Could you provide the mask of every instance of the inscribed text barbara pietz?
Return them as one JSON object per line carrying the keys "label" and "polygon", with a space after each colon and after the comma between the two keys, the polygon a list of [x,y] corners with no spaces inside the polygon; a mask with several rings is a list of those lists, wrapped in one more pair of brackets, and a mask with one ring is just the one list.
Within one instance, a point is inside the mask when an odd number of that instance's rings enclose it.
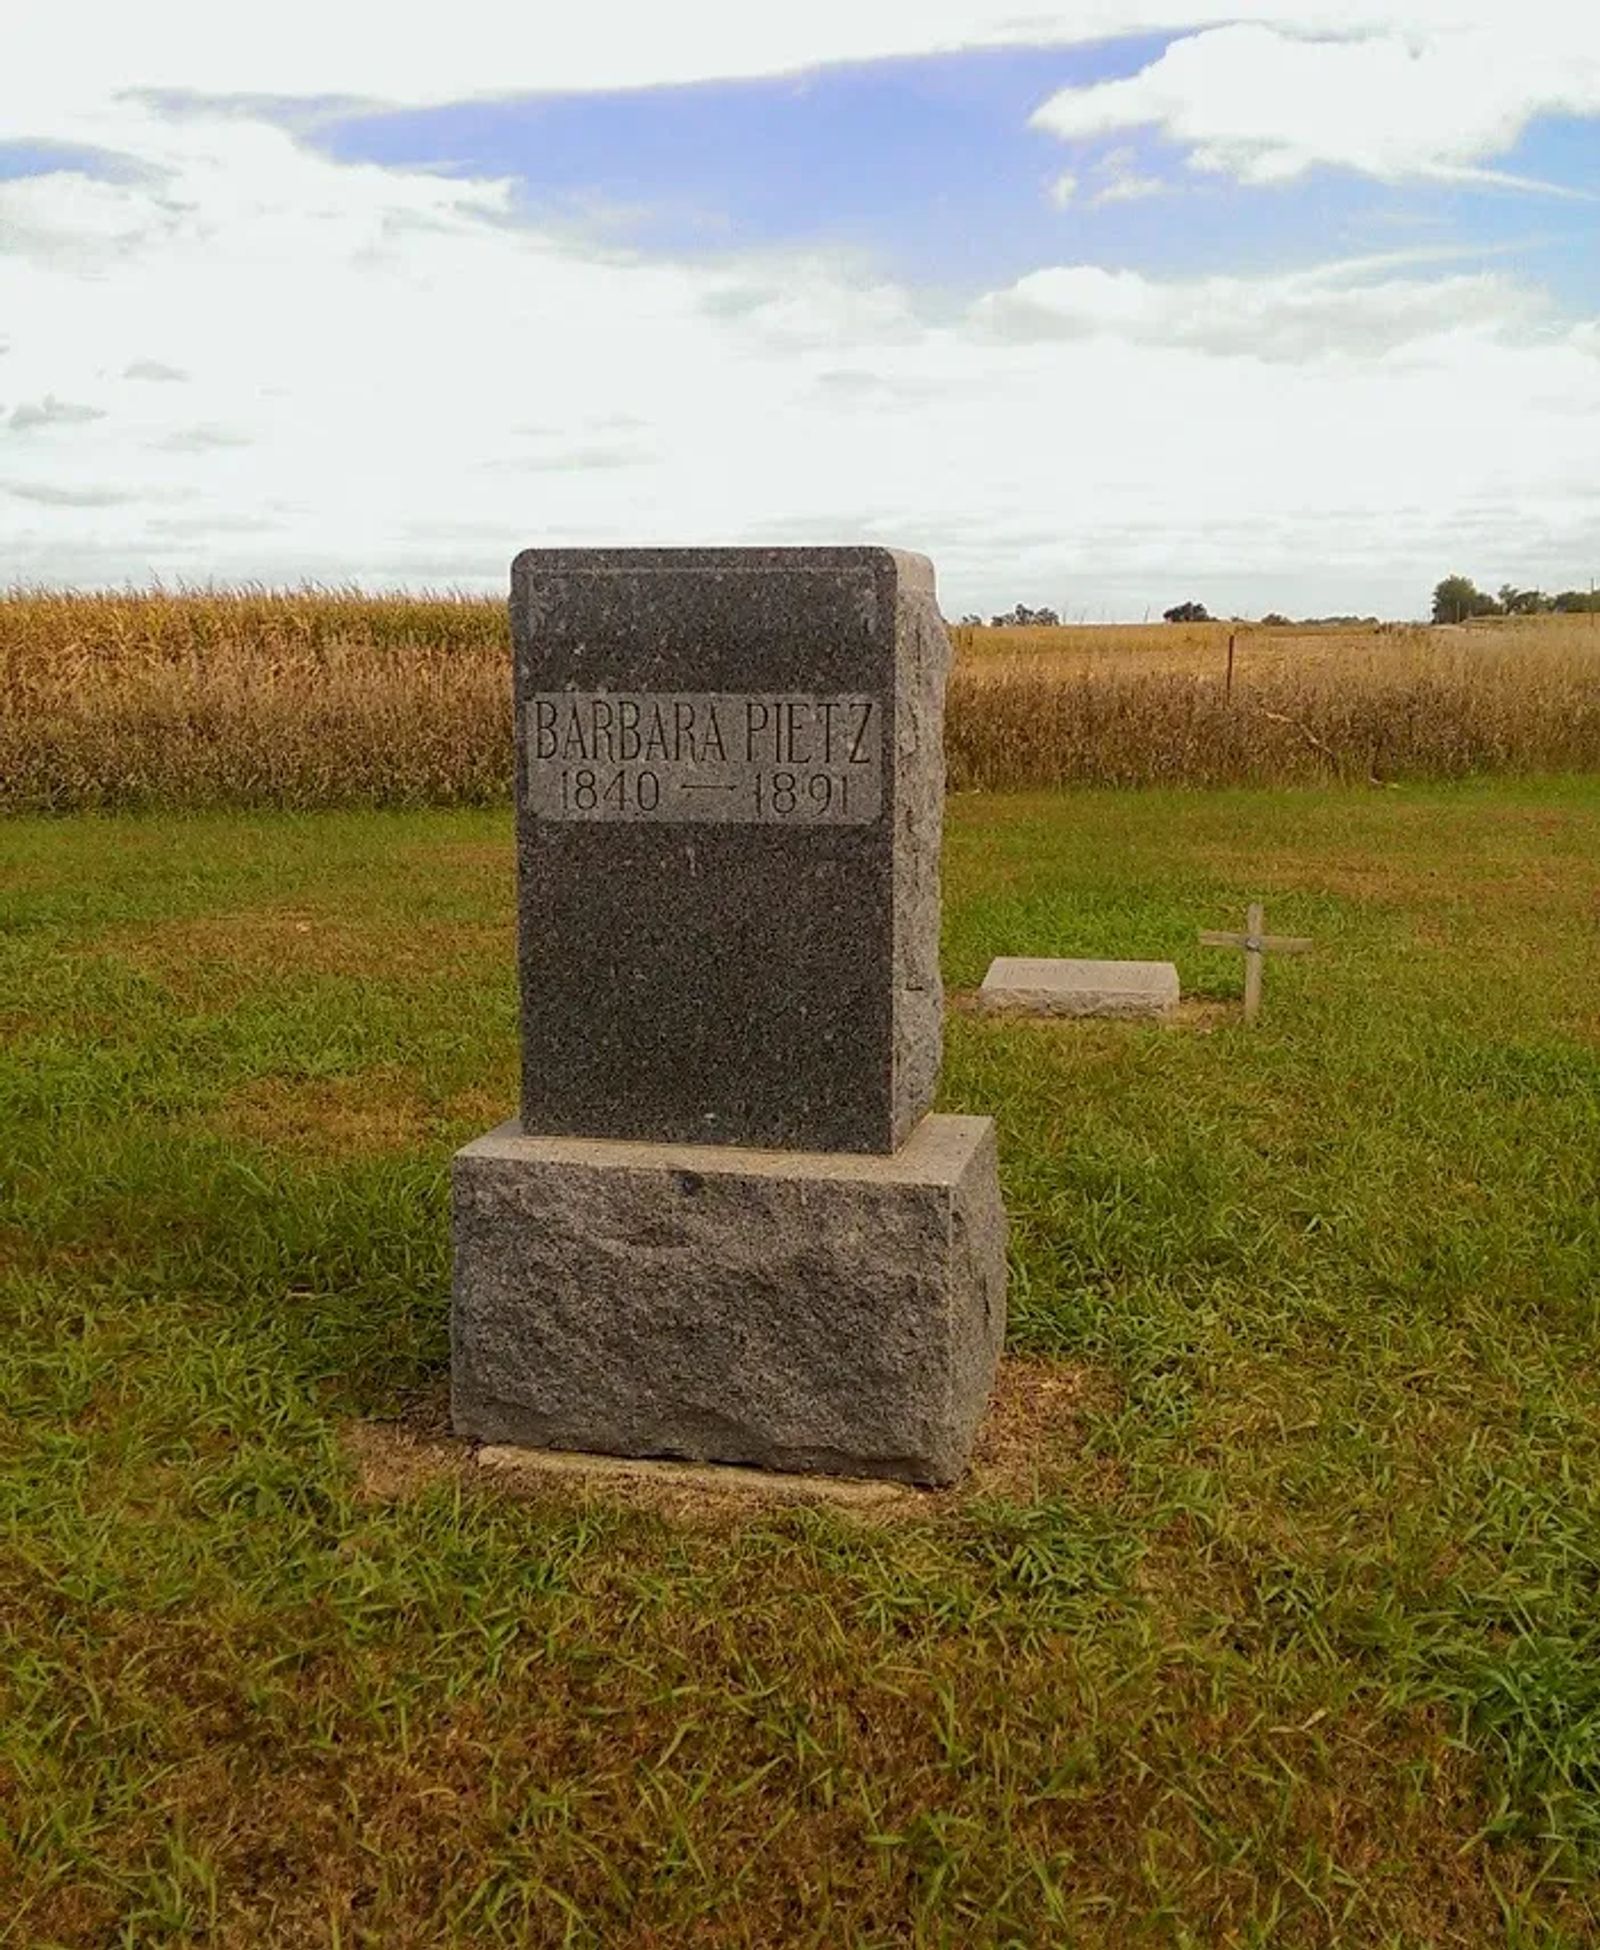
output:
{"label": "inscribed text barbara pietz", "polygon": [[883,736],[879,698],[859,695],[711,693],[538,693],[526,701],[527,808],[545,819],[860,824],[877,819],[882,806]]}

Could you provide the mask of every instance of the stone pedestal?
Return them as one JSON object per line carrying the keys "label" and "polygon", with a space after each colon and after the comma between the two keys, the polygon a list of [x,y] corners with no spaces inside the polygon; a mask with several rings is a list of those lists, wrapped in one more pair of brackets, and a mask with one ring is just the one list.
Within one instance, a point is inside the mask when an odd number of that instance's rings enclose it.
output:
{"label": "stone pedestal", "polygon": [[1005,1229],[990,1119],[928,1115],[893,1154],[814,1153],[525,1135],[513,1121],[465,1148],[454,1160],[453,1421],[459,1432],[486,1442],[737,1463],[935,1484],[953,1480],[965,1466],[992,1381],[1004,1327]]}

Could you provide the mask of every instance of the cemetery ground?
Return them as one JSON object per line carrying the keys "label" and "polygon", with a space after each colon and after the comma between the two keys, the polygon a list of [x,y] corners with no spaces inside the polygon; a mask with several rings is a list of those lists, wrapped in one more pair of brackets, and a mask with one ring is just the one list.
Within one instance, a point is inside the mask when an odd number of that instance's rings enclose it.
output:
{"label": "cemetery ground", "polygon": [[[972,1485],[883,1514],[643,1501],[554,1484],[509,1490],[459,1458],[445,1435],[448,1156],[516,1102],[510,815],[502,810],[15,819],[1,827],[0,1172],[0,1941],[22,1944],[1574,1944],[1593,1941],[1600,1913],[1600,779],[1392,787],[954,798],[947,811],[945,961],[953,992],[942,1104],[996,1117],[1012,1228],[1011,1343],[997,1418]],[[1174,958],[1191,1000],[1174,1024],[1004,1022],[962,1008],[992,954]],[[1198,928],[1236,928],[1250,897],[1315,952],[1270,966],[1261,1025],[1238,1024],[1239,957],[1198,947]]]}

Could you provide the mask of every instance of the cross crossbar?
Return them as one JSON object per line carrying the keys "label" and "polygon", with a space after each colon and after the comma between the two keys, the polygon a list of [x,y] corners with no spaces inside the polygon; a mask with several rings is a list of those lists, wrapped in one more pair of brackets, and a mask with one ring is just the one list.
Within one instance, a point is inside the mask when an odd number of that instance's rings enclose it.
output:
{"label": "cross crossbar", "polygon": [[1269,935],[1255,935],[1222,931],[1201,931],[1198,938],[1200,945],[1211,947],[1229,947],[1250,952],[1269,952],[1302,953],[1311,951],[1314,945],[1312,938]]}
{"label": "cross crossbar", "polygon": [[1252,1024],[1260,1013],[1264,956],[1268,953],[1308,953],[1314,945],[1310,938],[1269,935],[1265,931],[1264,906],[1257,901],[1248,906],[1245,931],[1241,932],[1203,930],[1198,934],[1201,946],[1242,950],[1246,958],[1244,1004],[1244,1020]]}

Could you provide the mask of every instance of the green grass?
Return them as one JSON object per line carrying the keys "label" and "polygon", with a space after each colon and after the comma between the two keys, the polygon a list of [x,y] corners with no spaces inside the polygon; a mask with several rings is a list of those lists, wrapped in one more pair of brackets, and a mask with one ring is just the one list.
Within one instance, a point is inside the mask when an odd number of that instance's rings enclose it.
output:
{"label": "green grass", "polygon": [[[1023,1377],[1064,1377],[1071,1414],[1021,1425],[1034,1464],[888,1524],[810,1512],[687,1520],[578,1493],[513,1497],[447,1466],[364,1488],[345,1432],[353,1421],[435,1419],[446,1358],[448,1154],[513,1104],[515,1060],[509,824],[498,812],[10,822],[0,835],[0,1941],[29,1945],[1586,1944],[1600,1923],[1600,781],[1350,793],[1102,794],[952,802],[946,883],[948,980],[970,988],[995,952],[1172,956],[1202,1005],[1183,1026],[1004,1024],[952,1015],[943,1100],[997,1117],[1013,1232],[1013,1337]],[[1252,894],[1316,953],[1270,967],[1262,1027],[1237,1025],[1238,959],[1195,947],[1197,928],[1237,924]]]}

